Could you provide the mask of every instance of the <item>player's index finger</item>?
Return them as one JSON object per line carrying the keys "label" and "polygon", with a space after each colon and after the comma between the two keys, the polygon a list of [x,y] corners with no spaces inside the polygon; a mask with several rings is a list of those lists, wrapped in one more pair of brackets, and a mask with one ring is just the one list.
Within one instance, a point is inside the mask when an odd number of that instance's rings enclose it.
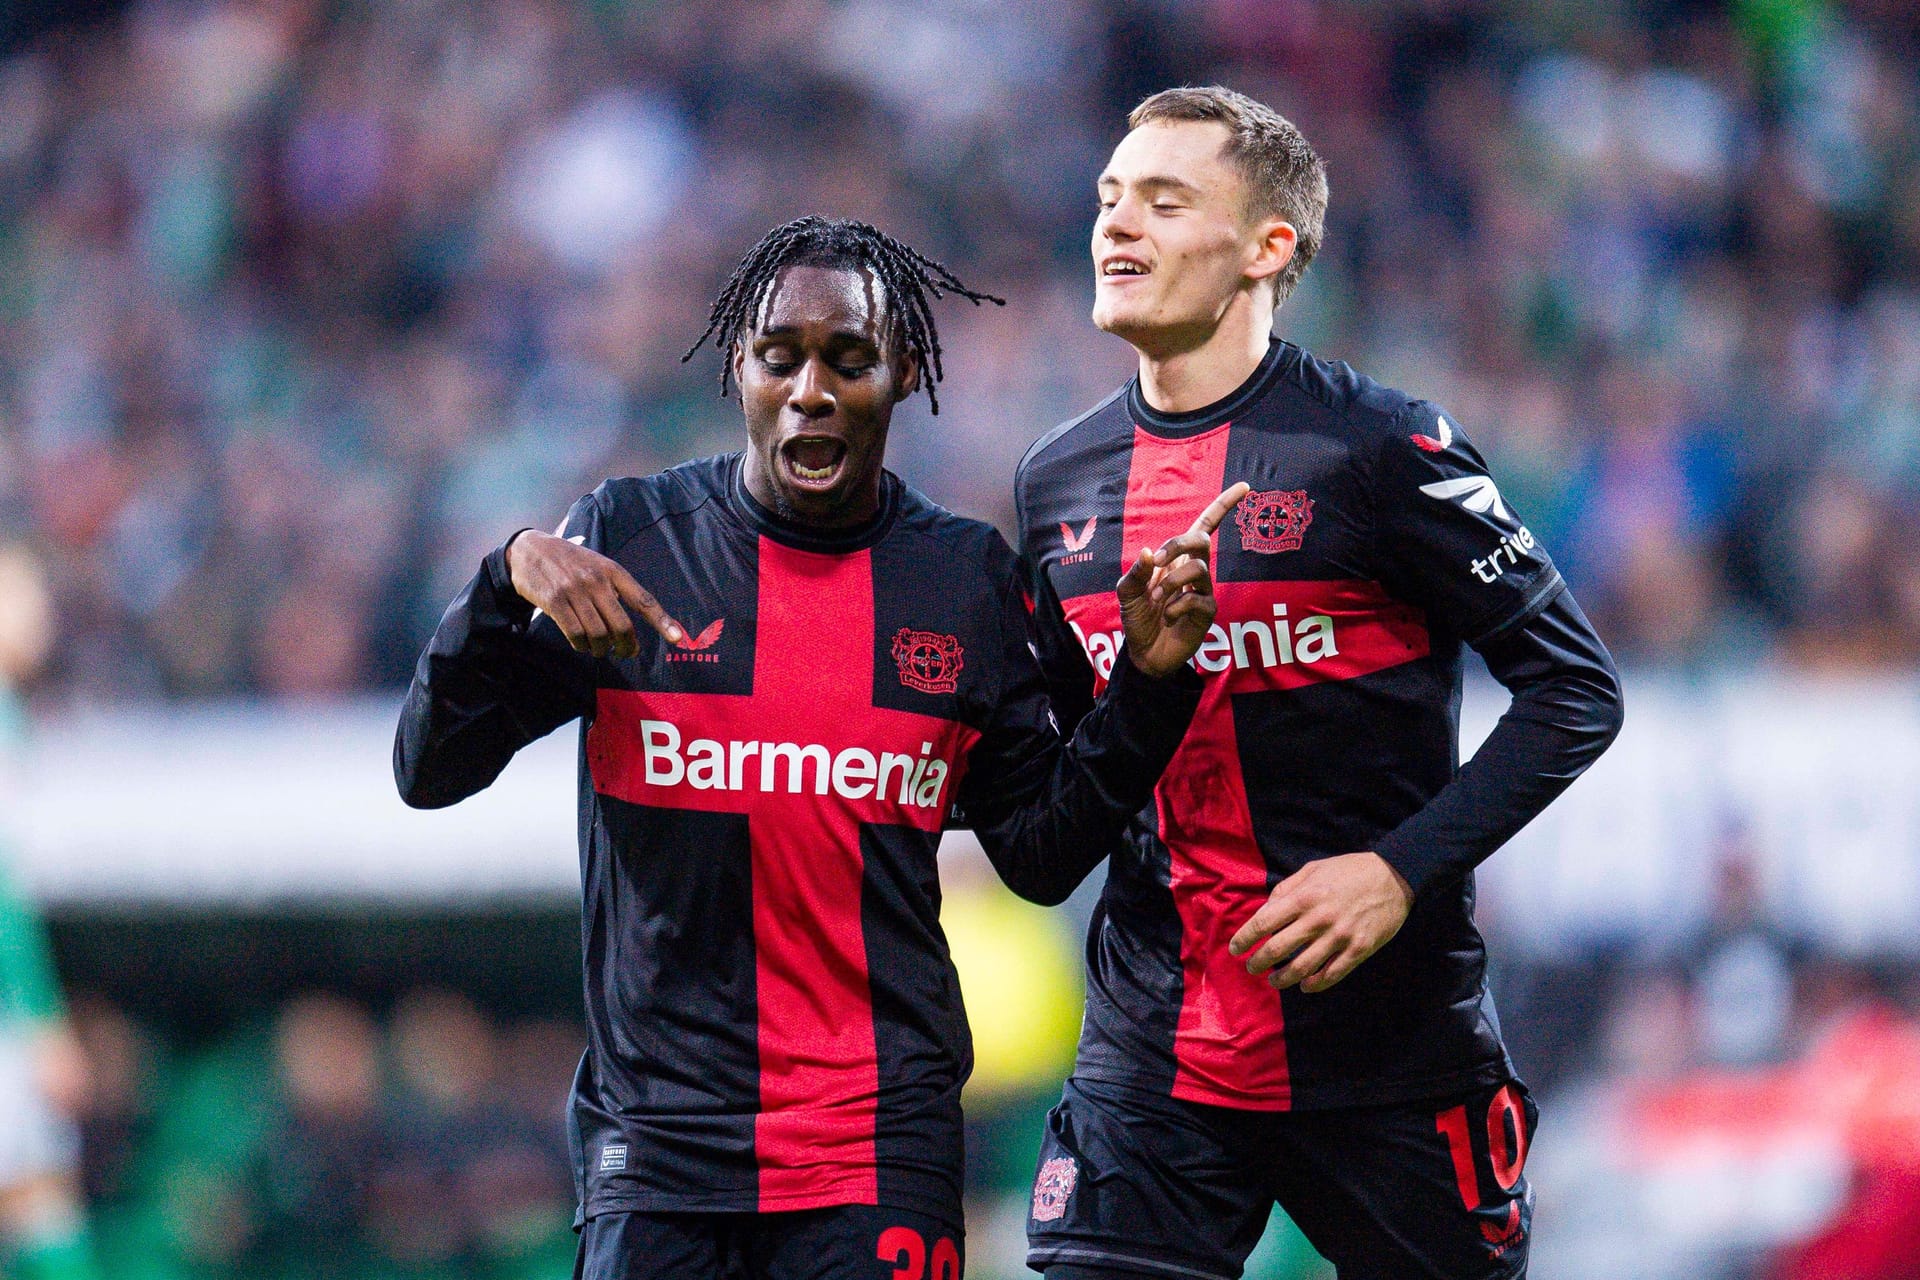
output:
{"label": "player's index finger", "polygon": [[1237,482],[1221,494],[1202,512],[1189,529],[1190,534],[1209,536],[1214,532],[1226,517],[1250,491],[1250,485],[1245,482]]}
{"label": "player's index finger", "polygon": [[614,563],[612,576],[616,592],[627,606],[640,613],[645,620],[669,642],[678,642],[684,633],[677,622],[671,618],[653,596],[623,567]]}

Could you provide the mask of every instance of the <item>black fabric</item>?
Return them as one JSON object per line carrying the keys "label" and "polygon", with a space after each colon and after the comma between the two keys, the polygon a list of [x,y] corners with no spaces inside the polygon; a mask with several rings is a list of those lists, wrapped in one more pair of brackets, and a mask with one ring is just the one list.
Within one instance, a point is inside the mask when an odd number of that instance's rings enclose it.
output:
{"label": "black fabric", "polygon": [[588,1220],[581,1229],[574,1273],[575,1280],[963,1280],[965,1244],[956,1206],[952,1218],[868,1205],[760,1215],[610,1213]]}
{"label": "black fabric", "polygon": [[[1485,948],[1473,923],[1473,868],[1527,823],[1607,746],[1621,723],[1621,692],[1611,661],[1542,547],[1506,500],[1462,426],[1441,410],[1279,340],[1254,374],[1222,402],[1184,415],[1154,413],[1133,383],[1031,448],[1016,474],[1016,499],[1035,648],[1055,712],[1067,728],[1092,705],[1112,648],[1091,620],[1125,561],[1129,501],[1168,502],[1164,487],[1129,493],[1141,457],[1189,457],[1208,486],[1246,480],[1255,491],[1216,536],[1217,633],[1196,659],[1204,681],[1229,681],[1227,695],[1205,701],[1194,730],[1234,743],[1234,759],[1190,769],[1176,756],[1155,806],[1144,807],[1118,839],[1088,941],[1088,1004],[1077,1069],[1079,1077],[1183,1093],[1181,1036],[1212,1035],[1223,1063],[1257,1027],[1196,1009],[1190,964],[1217,939],[1196,932],[1176,886],[1212,881],[1218,849],[1171,847],[1161,830],[1175,777],[1188,794],[1242,790],[1264,877],[1205,907],[1238,928],[1279,881],[1316,858],[1376,850],[1415,888],[1415,908],[1399,935],[1340,985],[1319,994],[1290,990],[1268,1004],[1266,1034],[1285,1038],[1285,1087],[1254,1078],[1232,1105],[1305,1109],[1383,1103],[1493,1082],[1511,1073],[1485,977]],[[1482,652],[1515,701],[1470,766],[1460,769],[1457,726],[1466,647]],[[1217,493],[1197,478],[1176,499],[1196,512]],[[1308,621],[1321,630],[1311,655],[1301,643]]]}
{"label": "black fabric", "polygon": [[[1072,1080],[1049,1117],[1030,1212],[1029,1225],[1028,1265],[1052,1278],[1089,1272],[1177,1280],[1236,1280],[1278,1203],[1344,1280],[1509,1280],[1526,1275],[1533,1198],[1522,1168],[1538,1121],[1531,1097],[1516,1080],[1484,1085],[1451,1096],[1372,1107],[1256,1113],[1184,1102],[1157,1092]],[[1453,1149],[1457,1141],[1469,1168],[1466,1188]]]}
{"label": "black fabric", "polygon": [[[821,694],[797,716],[828,741],[858,744],[881,718],[907,713],[973,744],[953,764],[957,794],[995,865],[1018,893],[1055,902],[1106,853],[1177,747],[1199,697],[1194,675],[1118,680],[1067,744],[1054,726],[1026,635],[1017,560],[997,531],[943,511],[889,475],[880,512],[860,528],[820,534],[793,526],[746,498],[737,455],[694,462],[646,479],[610,481],[575,505],[563,531],[626,566],[691,633],[678,647],[640,626],[640,654],[623,662],[579,655],[511,589],[502,552],[495,551],[449,609],[417,669],[396,734],[394,767],[401,794],[415,806],[447,805],[488,785],[520,747],[570,719],[583,718],[579,810],[588,1050],[576,1079],[570,1114],[580,1211],[718,1212],[818,1206],[764,1202],[759,982],[753,831],[783,827],[775,803],[838,822],[848,797],[800,788],[798,762],[780,796],[736,784],[727,795],[641,788],[645,801],[597,790],[595,770],[639,772],[645,754],[629,740],[592,732],[637,698],[680,709],[689,750],[712,708],[753,694],[762,656]],[[877,1066],[871,1195],[884,1205],[939,1214],[957,1201],[962,1176],[959,1095],[972,1059],[958,984],[938,926],[938,808],[918,825],[861,815],[854,824],[861,873],[839,909],[857,920]],[[867,556],[873,586],[872,689],[833,689],[834,671],[813,669],[810,647],[844,621],[822,604],[821,617],[759,617],[764,561],[776,544],[840,565]],[[892,650],[900,631],[939,633],[959,647],[949,682],[914,688]],[[807,921],[809,944],[830,945],[808,902],[759,902],[767,919]],[[803,586],[772,597],[786,613],[811,597]],[[780,654],[762,648],[774,633],[786,637]]]}
{"label": "black fabric", "polygon": [[1491,673],[1512,695],[1512,703],[1473,757],[1427,805],[1379,842],[1376,849],[1413,884],[1442,886],[1461,877],[1511,837],[1567,787],[1605,750],[1619,730],[1623,709],[1618,677],[1610,657],[1570,593],[1560,588],[1529,619],[1477,646]]}

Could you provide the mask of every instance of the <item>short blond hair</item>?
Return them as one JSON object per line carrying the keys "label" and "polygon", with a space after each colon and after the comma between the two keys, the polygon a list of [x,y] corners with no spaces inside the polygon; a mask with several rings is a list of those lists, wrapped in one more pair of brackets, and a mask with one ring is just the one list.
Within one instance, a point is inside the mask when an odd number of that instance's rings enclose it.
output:
{"label": "short blond hair", "polygon": [[1297,233],[1294,255],[1276,279],[1276,300],[1284,300],[1298,283],[1321,244],[1329,195],[1325,163],[1294,124],[1266,105],[1236,91],[1218,85],[1174,88],[1153,94],[1137,105],[1127,117],[1130,130],[1156,122],[1219,122],[1230,132],[1223,156],[1241,172],[1249,191],[1247,214],[1253,217],[1280,217],[1292,225]]}

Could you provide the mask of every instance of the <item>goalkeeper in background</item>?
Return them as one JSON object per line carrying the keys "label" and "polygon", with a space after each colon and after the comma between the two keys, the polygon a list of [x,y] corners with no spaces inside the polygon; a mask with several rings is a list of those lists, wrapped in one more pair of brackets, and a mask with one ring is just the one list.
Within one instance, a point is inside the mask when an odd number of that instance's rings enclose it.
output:
{"label": "goalkeeper in background", "polygon": [[[87,1063],[67,1021],[43,927],[9,872],[12,835],[0,818],[0,1274],[25,1280],[89,1280],[94,1274],[79,1189],[77,1133],[72,1118],[83,1104],[89,1083]],[[18,812],[19,773],[27,723],[17,688],[38,668],[51,642],[51,608],[34,559],[18,546],[0,546],[0,815]]]}

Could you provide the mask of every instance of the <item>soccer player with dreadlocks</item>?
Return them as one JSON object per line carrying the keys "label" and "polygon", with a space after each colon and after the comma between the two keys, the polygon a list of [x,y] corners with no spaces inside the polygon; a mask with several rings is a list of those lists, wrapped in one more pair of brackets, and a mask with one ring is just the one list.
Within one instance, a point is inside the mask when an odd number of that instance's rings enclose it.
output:
{"label": "soccer player with dreadlocks", "polygon": [[1064,744],[1050,716],[1014,554],[993,528],[943,511],[883,469],[892,407],[941,375],[931,302],[948,293],[988,302],[942,267],[866,224],[805,218],[774,230],[746,256],[715,302],[706,332],[725,357],[720,385],[740,388],[747,448],[641,479],[611,480],[574,505],[559,536],[523,529],[494,550],[445,616],[417,670],[395,741],[396,780],[410,805],[442,807],[487,786],[520,747],[574,718],[583,720],[580,804],[587,1050],[575,1080],[571,1109],[584,1277],[961,1277],[961,1090],[972,1056],[958,985],[939,926],[936,843],[957,803],[1010,887],[1037,902],[1059,902],[1146,803],[1198,704],[1200,682],[1187,665],[1214,617],[1207,546],[1244,487],[1219,495],[1181,534],[1139,554],[1116,585],[1123,643],[1105,693]]}

